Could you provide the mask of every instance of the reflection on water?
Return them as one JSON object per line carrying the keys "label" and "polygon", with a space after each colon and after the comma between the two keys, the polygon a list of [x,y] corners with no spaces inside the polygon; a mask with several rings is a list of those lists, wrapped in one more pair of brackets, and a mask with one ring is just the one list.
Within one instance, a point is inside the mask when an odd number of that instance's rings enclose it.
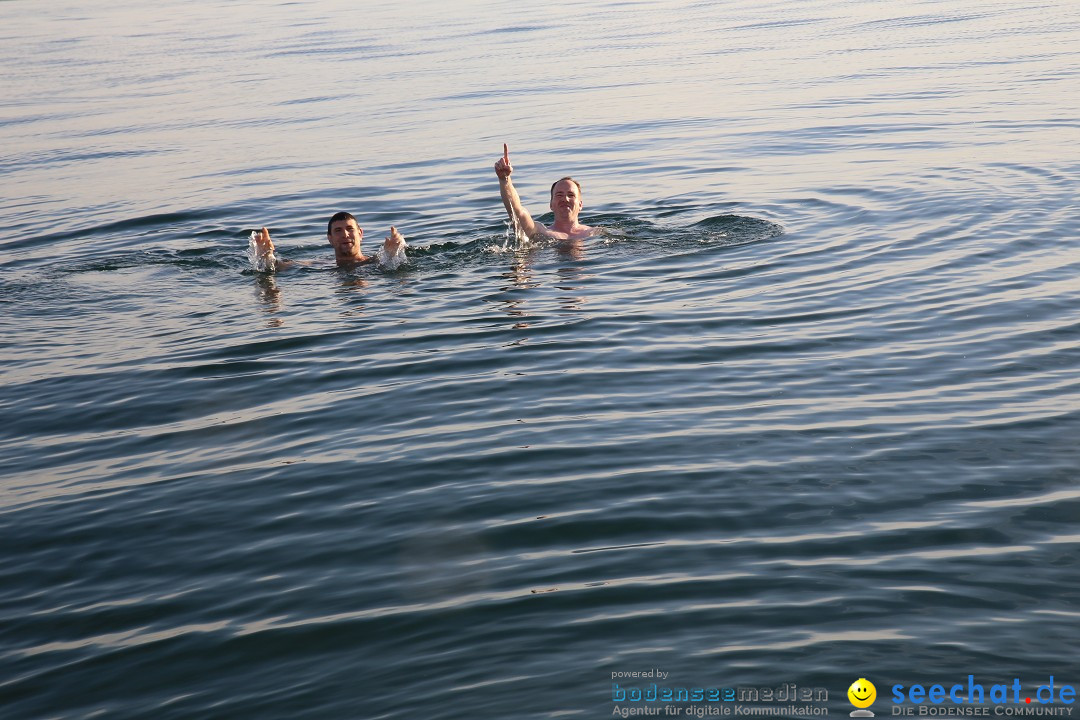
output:
{"label": "reflection on water", "polygon": [[538,283],[533,280],[530,264],[534,249],[526,246],[513,250],[512,263],[509,270],[500,275],[510,283],[501,288],[502,293],[510,295],[499,300],[501,310],[516,321],[512,327],[516,330],[528,329],[531,325],[529,321],[534,316],[528,311],[527,291],[539,287]]}
{"label": "reflection on water", "polygon": [[584,260],[585,256],[585,241],[581,239],[571,239],[557,242],[555,246],[559,259],[578,261]]}
{"label": "reflection on water", "polygon": [[[281,292],[276,279],[273,275],[261,273],[255,276],[258,299],[263,306],[263,310],[270,315],[276,315],[283,310]],[[267,327],[280,327],[285,323],[281,317],[269,317],[267,321]]]}

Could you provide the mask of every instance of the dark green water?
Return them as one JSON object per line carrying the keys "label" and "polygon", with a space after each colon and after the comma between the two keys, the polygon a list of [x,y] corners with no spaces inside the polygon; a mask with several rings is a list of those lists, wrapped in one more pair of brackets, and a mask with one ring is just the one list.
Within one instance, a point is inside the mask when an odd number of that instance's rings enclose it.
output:
{"label": "dark green water", "polygon": [[[876,716],[895,715],[894,686],[982,683],[988,711],[1073,709],[1061,696],[1043,706],[1036,689],[1080,685],[1079,661],[1080,222],[1076,211],[1080,20],[1072,3],[874,2],[501,4],[295,2],[291,4],[12,2],[0,4],[0,172],[0,374],[0,718],[609,718],[630,707],[686,718],[747,706],[777,717],[804,717],[780,702],[618,700],[632,689],[798,687],[828,694],[804,705],[846,718],[848,685],[862,677],[877,685]],[[551,181],[569,172],[584,183],[584,220],[627,236],[509,248],[492,164],[507,141],[524,203],[540,213]],[[335,270],[321,228],[339,208],[358,214],[370,252],[394,223],[414,245],[406,268]],[[251,273],[243,252],[250,229],[269,224],[282,255],[309,264],[274,276]],[[1017,679],[1020,702],[990,703],[991,686]]]}

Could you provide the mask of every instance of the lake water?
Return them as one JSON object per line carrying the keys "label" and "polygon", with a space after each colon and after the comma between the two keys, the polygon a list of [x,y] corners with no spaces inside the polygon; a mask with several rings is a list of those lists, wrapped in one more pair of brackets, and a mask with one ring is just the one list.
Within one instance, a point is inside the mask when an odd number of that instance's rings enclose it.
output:
{"label": "lake water", "polygon": [[[854,0],[594,2],[136,2],[0,1],[0,343],[3,395],[0,399],[0,718],[605,718],[631,707],[696,718],[736,703],[633,700],[651,687],[824,689],[814,708],[847,717],[849,684],[865,677],[877,685],[876,715],[893,713],[893,686],[1021,683],[1020,703],[993,709],[1072,709],[1023,703],[1043,684],[1080,685],[1080,483],[1080,212],[1080,7],[1072,0],[1024,3]],[[577,246],[509,242],[492,165],[508,142],[524,204],[542,214],[551,181],[570,173],[583,183],[583,221],[614,231]],[[372,251],[394,223],[412,243],[410,265],[395,271],[334,269],[323,229],[331,212],[355,212]],[[244,252],[249,231],[268,224],[283,255],[307,264],[275,276],[251,272]],[[761,699],[739,705],[799,718],[799,708]]]}

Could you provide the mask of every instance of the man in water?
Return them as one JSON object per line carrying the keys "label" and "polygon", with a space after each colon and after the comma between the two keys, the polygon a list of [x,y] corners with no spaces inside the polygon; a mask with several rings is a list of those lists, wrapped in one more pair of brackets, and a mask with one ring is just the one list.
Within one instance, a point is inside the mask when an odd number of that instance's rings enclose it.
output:
{"label": "man in water", "polygon": [[[329,243],[333,248],[338,267],[349,267],[378,261],[377,256],[365,256],[362,252],[363,231],[358,225],[354,216],[346,212],[338,212],[331,217],[328,223],[327,238]],[[261,262],[274,258],[272,269],[284,269],[292,265],[291,261],[280,260],[274,257],[274,247],[268,231],[264,226],[255,236],[257,257]],[[392,225],[389,235],[382,244],[385,258],[393,258],[407,247],[404,237]]]}
{"label": "man in water", "polygon": [[530,239],[539,237],[561,240],[579,240],[598,234],[600,229],[583,225],[578,222],[578,215],[583,206],[582,195],[580,183],[569,177],[565,177],[552,184],[549,207],[554,214],[555,219],[551,229],[535,221],[523,206],[510,178],[513,170],[508,157],[508,148],[504,143],[504,154],[495,164],[495,171],[499,179],[501,198],[510,218],[516,222],[518,228]]}

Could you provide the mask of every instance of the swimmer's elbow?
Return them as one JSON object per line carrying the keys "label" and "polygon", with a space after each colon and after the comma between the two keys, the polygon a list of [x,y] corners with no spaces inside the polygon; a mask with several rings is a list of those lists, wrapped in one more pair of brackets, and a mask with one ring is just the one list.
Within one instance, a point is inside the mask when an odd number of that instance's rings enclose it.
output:
{"label": "swimmer's elbow", "polygon": [[527,215],[519,219],[519,225],[523,234],[530,239],[535,239],[542,236],[546,232],[546,228],[541,224],[534,221],[530,216]]}

